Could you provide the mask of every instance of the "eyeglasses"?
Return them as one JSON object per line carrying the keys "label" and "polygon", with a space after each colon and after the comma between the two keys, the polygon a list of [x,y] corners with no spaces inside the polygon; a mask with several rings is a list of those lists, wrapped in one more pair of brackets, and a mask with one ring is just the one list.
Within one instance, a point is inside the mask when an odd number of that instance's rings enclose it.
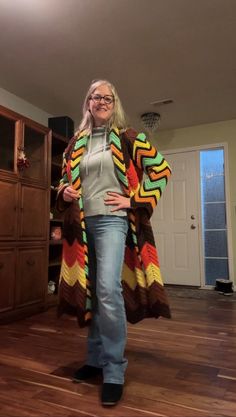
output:
{"label": "eyeglasses", "polygon": [[101,103],[99,102],[103,99],[106,105],[107,104],[112,104],[110,103],[114,102],[114,98],[113,95],[106,95],[102,96],[99,94],[93,94],[95,95],[91,95],[90,99],[91,99],[96,103]]}

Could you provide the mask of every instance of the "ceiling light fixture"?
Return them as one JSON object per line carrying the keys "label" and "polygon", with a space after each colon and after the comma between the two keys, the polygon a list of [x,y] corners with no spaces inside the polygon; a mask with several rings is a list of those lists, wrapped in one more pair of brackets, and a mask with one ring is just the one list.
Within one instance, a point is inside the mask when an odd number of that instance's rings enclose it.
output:
{"label": "ceiling light fixture", "polygon": [[141,119],[144,127],[147,131],[153,132],[154,131],[158,128],[160,120],[160,114],[155,112],[146,112],[141,115]]}

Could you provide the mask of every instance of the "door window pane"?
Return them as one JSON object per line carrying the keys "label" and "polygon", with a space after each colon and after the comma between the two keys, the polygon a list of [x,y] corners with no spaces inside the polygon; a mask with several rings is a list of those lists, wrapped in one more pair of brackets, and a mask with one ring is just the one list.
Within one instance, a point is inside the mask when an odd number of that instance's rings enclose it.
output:
{"label": "door window pane", "polygon": [[31,128],[25,125],[24,132],[24,151],[25,155],[29,162],[29,167],[22,170],[22,177],[30,178],[44,182],[46,173],[45,170],[45,134]]}
{"label": "door window pane", "polygon": [[226,229],[226,210],[225,203],[220,203],[216,204],[205,204],[204,211],[204,224],[206,229]]}
{"label": "door window pane", "polygon": [[226,231],[211,230],[205,232],[205,240],[204,238],[205,246],[205,256],[208,257],[227,257],[227,238]]}
{"label": "door window pane", "polygon": [[229,279],[228,259],[227,236],[226,206],[225,201],[225,182],[224,159],[224,149],[213,149],[200,152],[201,191],[201,196],[203,228],[205,278],[205,285],[215,285],[216,279]]}
{"label": "door window pane", "polygon": [[228,278],[225,278],[229,276],[228,265],[228,259],[207,259],[206,257],[205,262],[205,271],[207,278],[207,285],[215,285],[216,278],[217,279],[226,279]]}
{"label": "door window pane", "polygon": [[225,201],[224,184],[224,177],[220,175],[217,174],[213,177],[211,173],[210,175],[203,178],[202,179],[202,189],[204,194],[205,202],[219,202]]}

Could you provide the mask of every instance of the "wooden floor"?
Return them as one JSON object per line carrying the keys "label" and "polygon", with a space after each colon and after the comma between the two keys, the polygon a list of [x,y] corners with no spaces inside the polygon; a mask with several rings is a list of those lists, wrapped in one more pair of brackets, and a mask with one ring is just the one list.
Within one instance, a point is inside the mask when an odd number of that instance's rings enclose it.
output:
{"label": "wooden floor", "polygon": [[0,327],[0,416],[141,416],[201,417],[208,416],[236,416],[236,294],[230,297],[220,295],[214,291],[192,290],[188,293],[168,288],[173,317],[172,319],[145,320],[137,325],[129,325],[126,355],[129,361],[124,395],[120,404],[112,408],[105,408],[100,405],[100,395],[101,379],[94,380],[89,383],[75,383],[70,379],[73,373],[84,361],[86,350],[86,330],[78,329],[75,319],[66,317],[57,321],[54,308],[32,317]]}

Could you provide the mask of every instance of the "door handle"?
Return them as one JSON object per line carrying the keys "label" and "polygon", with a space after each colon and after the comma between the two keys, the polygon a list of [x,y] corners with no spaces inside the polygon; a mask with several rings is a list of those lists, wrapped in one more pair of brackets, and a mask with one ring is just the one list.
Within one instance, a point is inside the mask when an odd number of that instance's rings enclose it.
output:
{"label": "door handle", "polygon": [[193,224],[191,224],[191,229],[196,229],[196,226]]}

